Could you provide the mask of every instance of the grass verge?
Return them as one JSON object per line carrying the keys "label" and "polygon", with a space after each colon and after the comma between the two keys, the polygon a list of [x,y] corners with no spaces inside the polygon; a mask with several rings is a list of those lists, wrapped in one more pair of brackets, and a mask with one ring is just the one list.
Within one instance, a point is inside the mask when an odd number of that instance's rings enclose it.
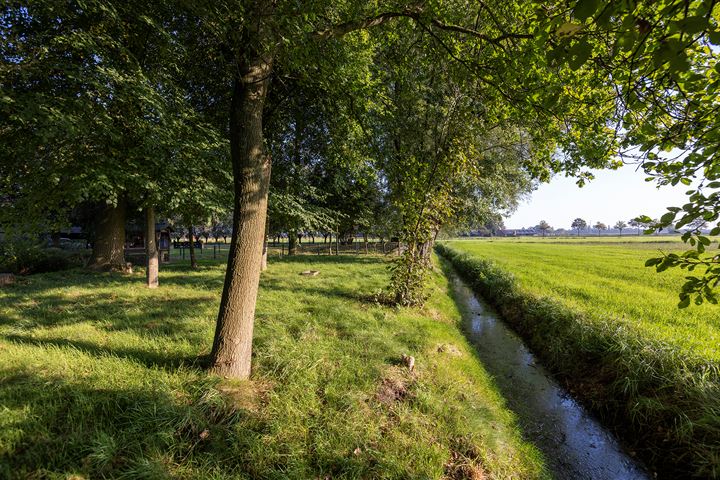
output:
{"label": "grass verge", "polygon": [[[277,259],[262,276],[257,310],[253,376],[250,381],[232,382],[205,373],[200,366],[211,345],[225,264],[205,259],[194,272],[182,261],[163,268],[159,290],[144,289],[144,272],[127,275],[72,270],[27,277],[0,291],[0,478],[323,478],[547,478],[540,452],[522,440],[515,419],[459,329],[460,314],[450,296],[448,283],[438,272],[432,275],[430,300],[424,310],[392,309],[367,300],[387,282],[386,264],[379,257],[304,257]],[[399,360],[403,352],[416,358],[415,372],[409,372]],[[322,272],[316,278],[297,275],[308,268]]]}
{"label": "grass verge", "polygon": [[717,362],[665,342],[648,338],[630,324],[580,312],[554,299],[525,290],[508,271],[491,261],[467,254],[445,245],[437,245],[438,252],[450,261],[466,282],[496,308],[511,325],[523,336],[530,347],[561,380],[595,412],[623,435],[662,478],[718,478],[720,474],[720,371]]}

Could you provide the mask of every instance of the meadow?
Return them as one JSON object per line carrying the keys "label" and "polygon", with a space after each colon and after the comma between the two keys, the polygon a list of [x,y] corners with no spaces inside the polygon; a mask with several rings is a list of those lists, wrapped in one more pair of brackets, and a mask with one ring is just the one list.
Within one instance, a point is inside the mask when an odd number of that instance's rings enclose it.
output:
{"label": "meadow", "polygon": [[492,260],[513,274],[523,289],[537,295],[552,297],[568,307],[590,316],[612,320],[636,331],[646,338],[666,343],[708,360],[720,360],[720,306],[707,304],[684,309],[677,309],[678,294],[688,272],[680,269],[670,269],[660,273],[643,265],[647,259],[665,253],[683,251],[684,244],[675,237],[641,237],[582,238],[567,238],[557,239],[536,237],[447,242],[449,246],[477,257]]}
{"label": "meadow", "polygon": [[580,398],[618,432],[664,478],[690,477],[718,478],[720,471],[720,306],[708,304],[681,309],[677,307],[679,289],[687,273],[678,269],[658,273],[644,266],[645,260],[660,253],[682,250],[683,244],[668,237],[607,238],[526,238],[455,240],[443,242],[438,248],[475,290],[493,304],[551,370]]}
{"label": "meadow", "polygon": [[[262,274],[257,311],[253,373],[249,381],[229,381],[206,373],[202,366],[211,346],[225,264],[205,256],[196,271],[177,258],[161,269],[160,289],[145,289],[143,269],[129,275],[90,272],[79,269],[21,277],[16,284],[0,289],[0,478],[405,478],[548,478],[547,470],[537,449],[523,440],[516,420],[460,330],[460,313],[450,295],[448,281],[437,271],[431,279],[429,301],[422,310],[391,308],[375,303],[372,296],[387,283],[386,260],[377,256],[307,256],[272,258],[268,271]],[[416,356],[416,369],[410,373],[400,360],[401,353]],[[321,271],[317,278],[298,275],[307,268]]]}

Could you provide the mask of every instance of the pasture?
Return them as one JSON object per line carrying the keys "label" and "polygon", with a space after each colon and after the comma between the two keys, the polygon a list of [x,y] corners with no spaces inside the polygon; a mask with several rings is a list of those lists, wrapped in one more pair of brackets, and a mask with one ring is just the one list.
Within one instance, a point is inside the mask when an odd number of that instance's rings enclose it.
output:
{"label": "pasture", "polygon": [[667,343],[708,360],[720,360],[720,307],[709,304],[682,309],[677,308],[679,290],[688,272],[678,269],[671,269],[661,273],[644,266],[645,260],[660,253],[681,251],[685,245],[675,237],[627,236],[627,237],[542,238],[534,237],[522,238],[467,240],[447,242],[449,246],[477,257],[492,260],[515,276],[521,288],[536,295],[552,297],[568,307],[594,318],[621,323],[647,338]]}

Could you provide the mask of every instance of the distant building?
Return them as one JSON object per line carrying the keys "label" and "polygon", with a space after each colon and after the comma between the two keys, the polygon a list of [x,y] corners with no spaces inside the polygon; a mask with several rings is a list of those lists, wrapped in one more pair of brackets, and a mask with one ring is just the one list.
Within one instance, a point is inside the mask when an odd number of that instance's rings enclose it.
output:
{"label": "distant building", "polygon": [[501,230],[501,235],[506,237],[521,236],[534,236],[540,234],[535,228],[524,228],[522,229],[507,229]]}

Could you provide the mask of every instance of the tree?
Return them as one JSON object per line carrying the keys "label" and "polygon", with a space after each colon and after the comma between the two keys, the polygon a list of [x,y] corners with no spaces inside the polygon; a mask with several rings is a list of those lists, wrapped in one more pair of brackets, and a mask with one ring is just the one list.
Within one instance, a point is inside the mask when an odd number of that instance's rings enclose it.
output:
{"label": "tree", "polygon": [[608,226],[601,222],[598,222],[592,227],[598,231],[598,236],[602,233],[600,232],[607,230]]}
{"label": "tree", "polygon": [[614,226],[615,229],[619,230],[619,235],[622,236],[622,232],[627,226],[627,225],[624,221],[620,220],[616,222],[616,223]]}
{"label": "tree", "polygon": [[552,228],[545,220],[541,220],[539,224],[538,224],[536,228],[541,231],[543,237],[545,237],[547,232],[552,230]]}
{"label": "tree", "polygon": [[577,231],[577,235],[579,236],[581,230],[585,230],[587,227],[587,223],[584,219],[580,218],[576,218],[571,224],[571,228]]}
{"label": "tree", "polygon": [[630,225],[638,229],[638,235],[645,231],[647,234],[647,230],[651,227],[653,223],[652,219],[646,216],[639,216],[630,220]]}
{"label": "tree", "polygon": [[[51,228],[66,221],[68,210],[87,202],[97,205],[91,266],[102,268],[124,268],[125,214],[130,205],[146,209],[148,240],[155,232],[149,230],[156,204],[173,198],[176,187],[193,176],[172,167],[192,157],[195,162],[204,157],[204,152],[226,146],[217,133],[187,101],[188,96],[177,76],[177,59],[183,57],[184,48],[176,38],[175,5],[134,2],[92,2],[81,4],[38,1],[27,5],[5,6],[0,14],[3,41],[0,47],[3,65],[2,88],[13,93],[0,99],[0,153],[4,160],[0,165],[0,192],[12,199],[0,212],[0,222],[7,229]],[[154,252],[148,248],[148,271],[156,269]],[[21,134],[24,142],[12,141]]]}
{"label": "tree", "polygon": [[[544,8],[545,16],[538,31],[562,31],[564,39],[549,50],[549,55],[580,70],[593,69],[599,77],[610,78],[616,86],[614,122],[620,139],[620,153],[623,159],[640,164],[648,176],[649,181],[655,180],[660,185],[688,185],[688,202],[681,206],[673,206],[651,227],[657,231],[669,227],[680,230],[694,220],[700,218],[712,223],[711,235],[720,234],[720,150],[716,147],[720,141],[717,111],[720,106],[720,66],[717,48],[720,43],[720,10],[716,2],[687,2],[676,0],[657,2],[597,2],[580,0],[572,4],[571,19],[565,9]],[[720,257],[706,251],[710,240],[698,230],[692,230],[680,236],[691,248],[681,255],[671,254],[647,260],[658,272],[673,267],[689,269],[699,267],[702,274],[688,277],[680,293],[680,307],[688,306],[692,296],[697,304],[704,301],[719,302],[715,290],[720,284]]]}

